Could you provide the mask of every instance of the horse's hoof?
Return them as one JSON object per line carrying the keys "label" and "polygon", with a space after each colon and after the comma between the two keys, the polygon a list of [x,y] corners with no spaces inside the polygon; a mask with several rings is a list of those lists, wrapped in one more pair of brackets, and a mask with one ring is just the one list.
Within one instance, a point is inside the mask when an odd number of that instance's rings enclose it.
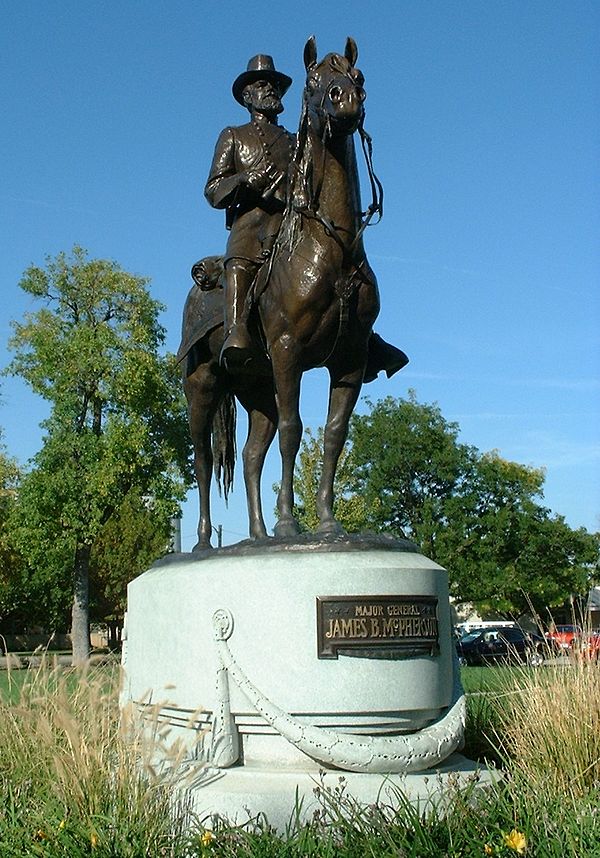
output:
{"label": "horse's hoof", "polygon": [[340,536],[346,535],[346,531],[338,521],[334,519],[330,519],[320,523],[317,529],[317,533],[329,535]]}
{"label": "horse's hoof", "polygon": [[250,538],[254,540],[258,540],[270,538],[265,528],[258,530],[252,530],[250,533]]}
{"label": "horse's hoof", "polygon": [[192,549],[192,553],[207,550],[212,550],[213,547],[209,541],[200,540],[200,541],[196,543]]}
{"label": "horse's hoof", "polygon": [[300,532],[300,528],[295,519],[287,519],[285,520],[281,520],[276,523],[274,527],[274,535],[277,537],[290,537],[297,536]]}

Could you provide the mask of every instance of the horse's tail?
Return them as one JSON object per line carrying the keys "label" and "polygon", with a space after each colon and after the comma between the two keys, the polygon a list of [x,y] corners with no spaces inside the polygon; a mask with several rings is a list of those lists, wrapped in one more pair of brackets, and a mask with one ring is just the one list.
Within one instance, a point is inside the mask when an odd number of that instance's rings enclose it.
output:
{"label": "horse's tail", "polygon": [[219,490],[227,501],[233,483],[236,454],[236,403],[233,394],[227,393],[223,398],[213,420],[212,434],[213,469]]}

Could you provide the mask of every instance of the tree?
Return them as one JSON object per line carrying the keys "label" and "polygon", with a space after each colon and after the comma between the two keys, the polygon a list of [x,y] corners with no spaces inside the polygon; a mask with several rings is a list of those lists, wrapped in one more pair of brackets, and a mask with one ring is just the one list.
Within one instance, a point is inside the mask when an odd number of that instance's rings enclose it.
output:
{"label": "tree", "polygon": [[19,286],[44,305],[15,324],[10,345],[15,355],[7,371],[25,378],[33,390],[51,403],[51,415],[43,424],[46,431],[43,447],[33,460],[33,470],[23,479],[18,506],[21,543],[27,544],[32,566],[42,575],[49,575],[58,588],[66,586],[65,574],[70,573],[72,585],[72,631],[74,664],[85,661],[89,655],[89,573],[91,556],[102,529],[133,491],[152,498],[169,516],[174,514],[190,480],[188,437],[185,411],[173,359],[158,354],[165,334],[157,319],[162,306],[149,296],[146,279],[124,272],[114,261],[90,260],[83,248],[75,247],[70,256],[60,252],[56,258],[47,258],[45,268],[33,266],[26,271]]}
{"label": "tree", "polygon": [[[547,606],[561,603],[572,593],[585,591],[598,564],[598,537],[583,530],[571,530],[563,519],[541,505],[544,471],[502,459],[496,452],[484,453],[459,442],[459,425],[445,419],[437,405],[419,404],[412,390],[406,400],[387,398],[374,404],[366,415],[354,415],[345,454],[335,487],[341,497],[335,508],[337,517],[350,533],[365,530],[383,531],[412,539],[424,553],[448,569],[451,594],[459,601],[473,601],[482,608],[520,614],[531,604],[540,612]],[[318,476],[322,435],[310,435],[303,441],[297,473],[298,509],[303,524],[314,527],[313,498]]]}
{"label": "tree", "polygon": [[20,470],[15,460],[6,454],[4,445],[0,444],[0,629],[5,632],[9,631],[11,622],[15,619],[20,603],[20,582],[23,563],[22,559],[18,553],[11,537],[11,517],[16,503],[20,474]]}
{"label": "tree", "polygon": [[127,584],[168,550],[172,533],[170,509],[157,504],[134,489],[127,496],[121,506],[106,523],[99,533],[94,544],[90,560],[90,614],[92,621],[107,623],[109,633],[109,645],[115,649],[118,644],[118,629],[121,625],[126,608]]}
{"label": "tree", "polygon": [[[471,465],[476,450],[458,443],[459,426],[446,421],[437,405],[421,405],[411,390],[408,400],[395,400],[389,397],[373,405],[369,400],[370,412],[365,415],[353,415],[350,426],[349,441],[340,459],[335,486],[336,492],[335,513],[348,532],[364,530],[386,531],[401,537],[407,537],[419,544],[426,553],[433,554],[433,538],[446,517],[444,503],[456,490]],[[314,509],[314,502],[322,458],[323,432],[319,430],[316,437],[308,430],[302,442],[295,479],[298,501],[298,511],[302,525],[310,529],[318,523]],[[353,515],[346,515],[349,504]]]}
{"label": "tree", "polygon": [[365,415],[354,415],[351,423],[350,438],[352,453],[352,490],[363,495],[370,510],[369,523],[373,529],[385,529],[400,536],[406,536],[420,545],[425,554],[433,556],[435,552],[434,541],[439,530],[447,521],[446,500],[458,492],[472,466],[476,449],[458,442],[459,425],[445,420],[438,406],[418,403],[412,390],[407,398],[396,400],[390,397],[373,404],[369,400],[370,412]]}
{"label": "tree", "polygon": [[544,471],[505,460],[495,452],[477,455],[471,470],[455,495],[446,501],[448,526],[440,529],[435,542],[437,560],[450,570],[451,593],[459,600],[477,602],[482,610],[492,609],[518,615],[533,607],[540,614],[548,607],[561,604],[573,593],[583,593],[589,588],[598,556],[598,538],[582,529],[572,530],[562,516],[553,515],[542,503]]}

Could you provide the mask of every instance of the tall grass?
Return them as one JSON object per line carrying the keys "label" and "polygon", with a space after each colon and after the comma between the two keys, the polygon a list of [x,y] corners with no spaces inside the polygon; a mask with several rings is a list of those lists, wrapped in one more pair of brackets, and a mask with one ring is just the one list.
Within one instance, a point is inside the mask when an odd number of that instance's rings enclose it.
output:
{"label": "tall grass", "polygon": [[307,822],[298,811],[284,834],[273,831],[264,818],[242,827],[229,827],[221,821],[211,833],[191,819],[183,805],[175,801],[173,783],[152,769],[152,747],[142,742],[133,725],[120,722],[117,701],[117,673],[105,669],[80,673],[44,670],[29,673],[18,694],[0,696],[0,858],[35,856],[71,858],[205,858],[209,856],[261,858],[364,858],[472,858],[490,855],[500,858],[600,858],[600,668],[577,661],[568,667],[484,673],[485,688],[469,708],[470,736],[485,735],[484,756],[491,747],[502,762],[502,772],[494,786],[481,791],[475,778],[466,788],[450,784],[440,805],[431,802],[415,808],[399,789],[383,788],[379,804],[360,807],[347,793],[343,775],[333,792],[318,787],[319,811]]}
{"label": "tall grass", "polygon": [[520,687],[507,694],[503,705],[498,711],[499,720],[496,729],[500,748],[511,767],[529,781],[533,789],[578,799],[600,786],[600,668],[583,657],[573,658],[569,665],[538,671],[524,672]]}
{"label": "tall grass", "polygon": [[171,801],[169,786],[142,763],[149,757],[139,736],[120,720],[117,702],[118,673],[104,669],[83,674],[43,668],[29,672],[16,701],[0,701],[0,853],[3,858],[34,855],[76,857],[81,855],[112,856],[164,856],[178,854],[184,835],[184,810]]}

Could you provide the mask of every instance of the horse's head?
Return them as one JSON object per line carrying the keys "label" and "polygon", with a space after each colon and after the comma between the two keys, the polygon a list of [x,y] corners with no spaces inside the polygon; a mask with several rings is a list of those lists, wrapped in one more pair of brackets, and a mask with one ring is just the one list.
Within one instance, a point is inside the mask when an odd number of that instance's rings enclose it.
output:
{"label": "horse's head", "polygon": [[353,133],[359,126],[364,116],[364,101],[366,97],[363,74],[355,66],[358,54],[356,43],[349,36],[347,40],[344,55],[333,53],[328,54],[318,63],[315,37],[313,36],[307,41],[304,51],[304,60],[307,76],[305,90],[305,97],[308,109],[312,117],[318,119],[319,125],[326,123],[331,132]]}

